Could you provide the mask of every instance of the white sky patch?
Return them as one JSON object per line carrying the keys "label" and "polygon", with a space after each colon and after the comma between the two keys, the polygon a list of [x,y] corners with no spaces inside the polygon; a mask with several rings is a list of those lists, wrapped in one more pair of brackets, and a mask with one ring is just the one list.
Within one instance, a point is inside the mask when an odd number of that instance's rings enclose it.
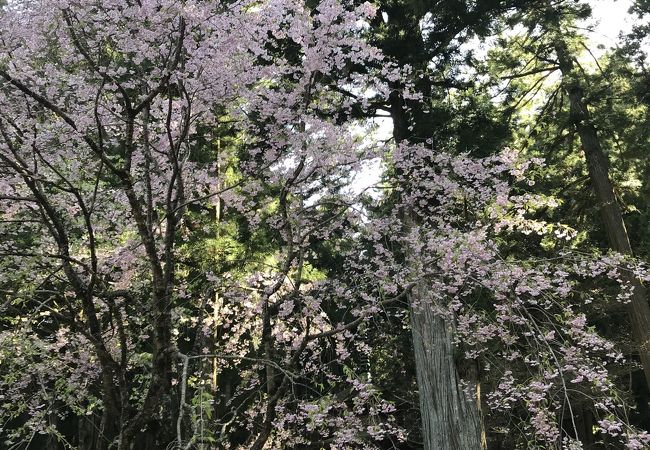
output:
{"label": "white sky patch", "polygon": [[370,27],[370,25],[366,20],[360,19],[355,22],[355,26],[359,29],[362,30],[368,30]]}
{"label": "white sky patch", "polygon": [[[383,170],[382,161],[380,157],[368,160],[362,163],[362,169],[356,172],[353,178],[350,188],[350,192],[355,195],[359,195],[362,193],[366,193],[370,195],[374,198],[379,198],[381,194],[380,190],[372,189],[380,183]],[[377,143],[380,146],[387,146],[389,141],[392,137],[392,120],[387,117],[379,117],[371,120],[377,126],[368,137],[369,141]]]}
{"label": "white sky patch", "polygon": [[[634,24],[633,19],[635,18],[627,13],[632,5],[632,0],[597,0],[590,2],[592,9],[592,15],[596,22],[596,27],[594,32],[590,33],[589,38],[593,48],[591,49],[596,57],[600,57],[606,50],[616,46],[618,41],[618,36],[621,32],[626,33],[630,32]],[[597,49],[598,45],[604,47],[604,49]]]}
{"label": "white sky patch", "polygon": [[357,196],[363,193],[368,194],[377,200],[381,195],[380,190],[374,188],[379,184],[383,170],[382,159],[378,157],[362,162],[362,169],[355,174],[350,187],[350,191],[353,195]]}

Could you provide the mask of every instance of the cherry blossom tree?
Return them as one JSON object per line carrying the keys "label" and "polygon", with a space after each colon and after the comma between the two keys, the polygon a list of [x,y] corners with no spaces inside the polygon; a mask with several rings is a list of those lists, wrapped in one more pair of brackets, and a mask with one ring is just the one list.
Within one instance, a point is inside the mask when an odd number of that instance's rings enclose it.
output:
{"label": "cherry blossom tree", "polygon": [[[51,436],[48,445],[75,448],[298,448],[314,445],[332,448],[396,448],[405,437],[393,418],[394,407],[374,386],[365,361],[372,352],[366,334],[389,314],[424,312],[440,319],[429,332],[449,334],[449,350],[460,349],[467,360],[489,362],[499,387],[488,395],[490,407],[499,413],[524,409],[524,432],[533,447],[579,448],[578,431],[565,421],[578,394],[594,398],[601,413],[600,428],[632,449],[646,446],[650,436],[627,425],[622,404],[608,376],[607,365],[621,358],[615,348],[592,331],[579,308],[576,285],[589,278],[619,279],[623,270],[635,270],[641,280],[648,274],[623,257],[565,254],[544,261],[504,254],[500,240],[521,233],[548,233],[560,240],[572,237],[568,227],[533,220],[527,214],[550,201],[517,192],[527,169],[540,161],[521,161],[512,150],[481,160],[439,153],[425,145],[381,145],[368,137],[371,127],[352,118],[357,99],[391,95],[392,90],[378,79],[400,80],[408,69],[395,66],[363,39],[364,23],[376,12],[369,3],[357,7],[326,0],[312,9],[298,1],[205,2],[154,0],[55,1],[50,2],[11,1],[0,14],[0,184],[3,310],[9,311],[0,331],[2,376],[0,412],[6,446],[30,445],[38,435]],[[270,235],[268,249],[251,256],[242,270],[219,271],[191,266],[182,251],[189,238],[212,240],[231,216],[245,222],[249,232]],[[365,207],[351,187],[355,171],[373,157],[386,160],[387,213],[378,214]],[[336,276],[320,266],[315,245],[324,242],[343,262]],[[219,151],[217,132],[226,121],[239,141],[236,148]],[[454,402],[470,405],[476,400],[476,383],[456,389]],[[464,448],[453,430],[439,435],[444,448]],[[62,428],[72,417],[79,426],[74,443]],[[400,83],[401,97],[417,100],[406,81]],[[514,367],[526,367],[528,378],[515,378]],[[630,289],[622,281],[621,302],[629,300]]]}
{"label": "cherry blossom tree", "polygon": [[[261,448],[267,441],[276,406],[287,385],[286,378],[276,384],[271,356],[270,299],[283,285],[305,236],[292,236],[287,198],[304,169],[303,184],[340,166],[355,163],[355,145],[346,149],[344,136],[331,150],[321,148],[336,130],[318,115],[336,103],[315,80],[366,59],[377,59],[377,53],[355,36],[358,20],[373,10],[365,5],[354,12],[334,2],[323,2],[313,16],[302,4],[275,2],[260,6],[254,3],[104,2],[10,3],[2,13],[2,86],[3,199],[8,238],[3,247],[5,284],[17,285],[7,303],[28,308],[37,297],[37,310],[58,324],[56,343],[34,342],[35,347],[53,345],[70,356],[75,371],[87,370],[70,380],[99,378],[102,423],[91,447],[132,448],[141,429],[170,442],[171,422],[178,422],[177,442],[181,444],[185,396],[181,395],[179,411],[172,407],[174,361],[181,356],[174,340],[174,310],[185,299],[178,264],[177,244],[184,230],[183,219],[190,205],[211,200],[240,184],[252,195],[260,182],[284,180],[278,199],[282,217],[277,223],[289,245],[283,269],[258,301],[262,309],[264,352],[268,375],[266,403],[253,405],[266,417],[261,428],[251,430],[252,448]],[[243,167],[245,178],[218,191],[213,166],[192,161],[203,129],[217,124],[219,107],[230,113],[244,133],[267,118],[264,132],[249,136],[251,155],[262,151],[259,167]],[[39,395],[29,405],[6,406],[5,414],[22,414],[24,406],[32,410],[26,429],[51,432],[35,411],[44,407]],[[93,414],[94,399],[82,399],[67,406]],[[311,339],[308,332],[292,357],[295,366]],[[288,41],[298,47],[294,61],[282,54]],[[54,374],[39,382],[46,397]],[[31,334],[33,317],[29,315],[21,332]],[[34,242],[22,242],[19,236],[27,232],[36,237]],[[77,348],[90,345],[92,358]],[[146,360],[138,360],[137,353],[146,348]],[[351,86],[359,82],[348,76]],[[37,369],[25,367],[27,375]]]}

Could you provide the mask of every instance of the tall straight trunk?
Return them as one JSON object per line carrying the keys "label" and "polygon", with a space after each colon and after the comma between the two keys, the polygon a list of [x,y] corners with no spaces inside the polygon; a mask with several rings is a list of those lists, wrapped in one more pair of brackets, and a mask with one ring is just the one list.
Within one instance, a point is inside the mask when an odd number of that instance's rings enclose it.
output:
{"label": "tall straight trunk", "polygon": [[[410,316],[418,393],[422,424],[423,450],[479,450],[487,448],[480,408],[480,394],[477,375],[473,380],[462,380],[456,362],[456,351],[453,343],[454,333],[454,325],[453,321],[436,314],[429,292],[431,288],[424,282],[420,282],[409,294]],[[408,139],[408,118],[405,113],[403,99],[396,89],[390,97],[393,134],[396,144]],[[415,226],[410,211],[404,211],[405,228]]]}
{"label": "tall straight trunk", "polygon": [[456,352],[453,343],[453,323],[434,313],[434,306],[430,301],[427,284],[423,283],[416,287],[410,300],[411,308],[410,312],[420,409],[422,420],[422,434],[425,450],[477,450],[486,448],[485,435],[482,428],[479,385],[477,380],[461,380],[455,358]]}
{"label": "tall straight trunk", "polygon": [[[603,152],[597,131],[591,119],[584,97],[584,91],[574,71],[574,62],[566,43],[558,33],[554,45],[570,103],[570,118],[579,136],[588,168],[590,179],[597,198],[603,223],[611,249],[626,255],[633,254],[623,217],[609,174],[609,161]],[[650,307],[648,303],[647,290],[640,280],[629,270],[624,270],[621,279],[633,288],[632,296],[627,308],[635,341],[647,383],[650,387]]]}
{"label": "tall straight trunk", "polygon": [[99,426],[95,417],[91,415],[91,416],[76,417],[76,448],[79,450],[93,450],[101,448],[98,443],[101,438],[98,434]]}

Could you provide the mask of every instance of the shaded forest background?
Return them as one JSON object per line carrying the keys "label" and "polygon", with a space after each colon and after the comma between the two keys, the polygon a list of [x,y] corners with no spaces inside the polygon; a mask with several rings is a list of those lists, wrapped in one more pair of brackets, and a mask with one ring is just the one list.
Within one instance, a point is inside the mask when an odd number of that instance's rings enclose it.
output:
{"label": "shaded forest background", "polygon": [[[476,358],[466,358],[463,342],[445,333],[460,324],[455,317],[434,316],[413,307],[412,300],[441,285],[412,282],[386,269],[400,289],[377,288],[353,255],[377,257],[390,250],[396,267],[408,265],[408,246],[364,234],[363,224],[382,217],[398,217],[407,233],[424,221],[402,200],[419,188],[408,181],[416,169],[431,164],[436,154],[493,159],[505,148],[516,149],[523,160],[544,160],[525,183],[507,175],[516,196],[539,196],[544,202],[523,204],[527,215],[549,229],[493,238],[500,255],[509,260],[551,260],[559,254],[593,255],[614,252],[650,262],[650,73],[647,60],[650,1],[636,0],[628,13],[636,25],[610,49],[590,49],[593,18],[589,2],[570,0],[379,0],[359,31],[359,39],[380,49],[402,77],[382,69],[383,62],[347,61],[341,71],[315,74],[300,102],[252,107],[238,118],[220,104],[210,111],[212,123],[196,125],[183,158],[198,167],[209,166],[220,194],[196,202],[189,193],[206,181],[197,175],[178,185],[175,169],[187,136],[169,134],[172,170],[156,173],[147,133],[165,135],[165,115],[130,143],[121,137],[111,142],[111,126],[98,125],[90,141],[103,144],[100,175],[77,182],[57,173],[57,164],[43,170],[63,182],[35,184],[28,198],[16,195],[14,175],[25,175],[12,146],[45,142],[24,132],[32,122],[80,122],[81,114],[68,120],[45,96],[59,79],[16,69],[7,42],[0,57],[0,143],[3,147],[0,225],[0,390],[0,449],[86,449],[387,448],[432,450],[565,448],[569,449],[650,448],[648,440],[630,444],[605,433],[595,400],[578,387],[564,394],[572,412],[551,402],[546,406],[563,431],[554,443],[537,439],[525,401],[505,412],[489,404],[489,393],[499,388],[505,370],[524,380],[536,369],[503,360],[503,344],[490,341]],[[624,269],[613,278],[633,289],[625,302],[617,301],[621,286],[609,279],[579,279],[570,302],[592,330],[611,342],[626,359],[607,365],[621,414],[633,429],[650,430],[650,312],[645,280]],[[304,105],[293,131],[306,135],[307,114],[337,126],[353,122],[369,136],[382,134],[390,154],[401,145],[428,148],[431,155],[404,168],[384,155],[367,157],[373,168],[340,172],[315,169],[312,179],[299,155],[288,157],[286,173],[265,176],[247,194],[250,204],[228,196],[226,186],[241,186],[268,167],[259,142],[270,141],[285,109]],[[99,276],[83,223],[94,211],[74,210],[55,196],[93,198],[104,189],[125,192],[114,204],[142,206],[144,213],[124,229],[107,227],[107,238],[97,245],[98,256],[121,249],[108,274]],[[186,109],[172,109],[172,100],[192,99],[181,82],[162,75],[158,92],[136,85],[114,95],[143,101],[115,101],[115,114],[127,127],[156,121],[156,94],[182,124]],[[102,64],[132,64],[113,49],[98,47],[97,56],[81,54],[68,73],[101,73]],[[83,14],[63,12],[61,22],[81,51],[95,37],[82,27]],[[282,57],[288,68],[300,64],[302,55],[284,35],[264,51]],[[142,141],[144,163],[135,158],[132,180],[147,180],[149,196],[140,193],[118,167]],[[356,73],[372,77],[389,90],[364,92],[340,81]],[[483,219],[477,211],[454,206],[454,226],[465,231]],[[368,170],[383,171],[376,183],[347,204],[350,180],[372,178]],[[493,314],[491,295],[475,288],[466,300],[486,315]],[[97,76],[96,86],[129,84],[128,74]],[[150,194],[165,187],[165,177],[174,177],[166,199],[157,204]],[[366,293],[380,299],[373,311],[357,308]],[[478,405],[459,399],[468,387],[479,388]],[[121,216],[110,214],[112,199],[102,216],[103,223],[121,223]],[[39,207],[16,215],[13,205],[36,201]],[[351,438],[324,431],[341,427],[350,425]],[[55,47],[38,66],[61,58]],[[301,83],[289,76],[276,90]],[[49,231],[58,245],[40,245]],[[319,5],[310,0],[304,9],[315,15]],[[289,306],[306,311],[294,320]],[[351,208],[363,211],[356,219],[346,216]],[[25,109],[10,109],[24,95]],[[93,270],[72,268],[79,259]],[[48,139],[65,142],[54,130]],[[328,95],[310,92],[317,85]]]}

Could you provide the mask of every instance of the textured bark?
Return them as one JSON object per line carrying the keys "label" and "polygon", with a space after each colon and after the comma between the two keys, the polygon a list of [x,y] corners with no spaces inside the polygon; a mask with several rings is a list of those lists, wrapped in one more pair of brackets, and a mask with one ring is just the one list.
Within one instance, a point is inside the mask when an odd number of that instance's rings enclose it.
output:
{"label": "textured bark", "polygon": [[95,444],[98,438],[97,431],[97,425],[93,421],[93,416],[86,416],[77,418],[77,450],[92,450],[99,447]]}
{"label": "textured bark", "polygon": [[414,289],[411,299],[411,322],[420,408],[423,426],[422,433],[425,450],[477,450],[486,448],[486,441],[482,426],[479,384],[473,380],[461,380],[456,362],[453,340],[453,324],[436,314],[427,294],[427,286],[423,284]]}
{"label": "textured bark", "polygon": [[[453,324],[448,323],[442,318],[434,314],[433,306],[428,295],[428,286],[424,282],[414,287],[409,296],[411,327],[419,401],[422,422],[423,450],[478,450],[487,448],[480,409],[480,392],[478,388],[477,377],[471,389],[474,393],[472,399],[468,399],[463,390],[457,367],[453,342]],[[409,121],[404,108],[404,100],[397,89],[390,94],[390,111],[393,124],[393,136],[397,144],[408,139],[408,127]],[[413,225],[413,220],[409,212],[405,210],[404,215],[405,224],[407,228]]]}
{"label": "textured bark", "polygon": [[[570,119],[579,136],[588,168],[590,179],[598,201],[604,228],[607,234],[611,249],[626,255],[633,255],[621,209],[616,197],[613,185],[609,176],[609,162],[602,149],[596,128],[591,120],[587,104],[584,99],[584,91],[574,71],[574,62],[565,42],[558,33],[554,45],[570,103]],[[620,279],[633,287],[631,300],[627,307],[633,334],[647,383],[650,387],[650,308],[648,304],[647,289],[630,271],[623,271]]]}
{"label": "textured bark", "polygon": [[575,420],[577,422],[578,432],[578,438],[583,446],[584,450],[590,450],[596,447],[596,438],[593,431],[593,426],[595,422],[593,413],[589,405],[583,405]]}

